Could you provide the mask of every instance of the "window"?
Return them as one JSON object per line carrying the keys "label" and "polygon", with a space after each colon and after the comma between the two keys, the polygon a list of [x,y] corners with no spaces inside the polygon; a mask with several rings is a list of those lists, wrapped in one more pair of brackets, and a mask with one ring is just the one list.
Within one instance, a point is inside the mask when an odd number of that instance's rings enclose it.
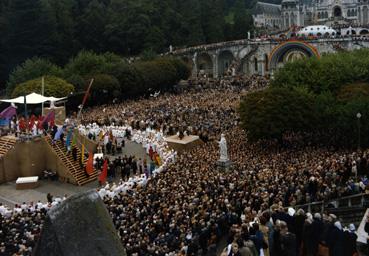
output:
{"label": "window", "polygon": [[258,61],[256,57],[254,59],[254,68],[257,73],[258,70]]}

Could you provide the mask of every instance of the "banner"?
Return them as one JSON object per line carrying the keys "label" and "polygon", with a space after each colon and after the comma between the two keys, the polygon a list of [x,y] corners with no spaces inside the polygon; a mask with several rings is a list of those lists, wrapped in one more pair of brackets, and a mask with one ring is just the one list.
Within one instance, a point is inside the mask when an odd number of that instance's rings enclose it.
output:
{"label": "banner", "polygon": [[70,128],[68,134],[67,133],[66,144],[67,149],[69,146],[70,146],[72,137],[73,135],[73,128]]}
{"label": "banner", "polygon": [[107,176],[108,162],[106,158],[103,165],[103,169],[99,177],[99,180],[101,184],[105,183]]}
{"label": "banner", "polygon": [[11,119],[12,117],[16,115],[16,108],[12,106],[9,106],[9,107],[3,110],[0,114],[0,118],[5,119]]}
{"label": "banner", "polygon": [[94,169],[93,165],[94,157],[92,153],[90,152],[89,151],[89,156],[86,167],[86,171],[88,175],[92,175],[93,173],[93,169]]}
{"label": "banner", "polygon": [[84,152],[85,148],[84,144],[82,144],[81,153],[81,162],[83,165],[84,161]]}

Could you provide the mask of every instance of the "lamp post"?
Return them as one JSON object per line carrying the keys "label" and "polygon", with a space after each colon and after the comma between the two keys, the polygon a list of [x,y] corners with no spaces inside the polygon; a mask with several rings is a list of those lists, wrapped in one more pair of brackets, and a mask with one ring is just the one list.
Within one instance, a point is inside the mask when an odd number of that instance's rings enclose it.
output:
{"label": "lamp post", "polygon": [[360,120],[362,116],[360,112],[359,111],[356,115],[357,119],[358,131],[358,150],[360,150],[361,144],[361,132],[360,127],[361,129],[360,124]]}

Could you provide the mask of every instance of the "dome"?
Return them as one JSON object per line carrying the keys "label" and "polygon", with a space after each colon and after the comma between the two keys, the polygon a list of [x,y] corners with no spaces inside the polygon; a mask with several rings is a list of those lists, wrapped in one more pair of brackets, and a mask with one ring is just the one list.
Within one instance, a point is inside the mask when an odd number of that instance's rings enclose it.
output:
{"label": "dome", "polygon": [[332,36],[336,35],[336,31],[330,27],[325,26],[321,25],[316,25],[318,26],[308,26],[303,28],[297,32],[297,36]]}

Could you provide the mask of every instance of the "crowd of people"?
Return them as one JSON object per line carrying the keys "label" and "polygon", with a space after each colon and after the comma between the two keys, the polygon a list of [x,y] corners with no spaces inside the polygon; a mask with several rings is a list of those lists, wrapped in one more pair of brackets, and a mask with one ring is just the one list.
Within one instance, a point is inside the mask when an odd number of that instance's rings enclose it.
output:
{"label": "crowd of people", "polygon": [[15,256],[32,255],[32,250],[35,246],[41,234],[42,226],[48,210],[52,207],[57,205],[67,198],[67,194],[62,197],[54,197],[50,194],[48,194],[46,203],[39,201],[35,203],[31,202],[28,204],[24,202],[21,204],[17,204],[12,208],[9,207],[0,203],[0,255],[8,255]]}
{"label": "crowd of people", "polygon": [[[264,78],[253,77],[248,80],[226,79],[215,82],[205,79],[191,82],[190,88],[178,94],[162,94],[157,97],[92,108],[83,114],[83,125],[79,128],[82,133],[97,138],[108,131],[114,133],[129,131],[132,140],[142,144],[150,152],[150,147],[161,156],[163,162],[149,180],[136,168],[136,176],[128,178],[125,174],[119,184],[107,184],[98,190],[107,208],[128,255],[214,255],[225,237],[227,245],[222,255],[269,255],[273,256],[316,255],[316,251],[327,249],[333,256],[353,255],[356,249],[355,225],[348,225],[346,230],[339,219],[333,215],[306,212],[289,208],[316,201],[327,200],[364,192],[368,190],[368,151],[335,150],[317,145],[305,145],[280,147],[273,142],[248,143],[246,132],[239,128],[238,104],[243,94],[264,88],[268,84]],[[25,235],[28,231],[36,235],[45,214],[24,209],[19,217],[2,215],[1,230],[11,230],[11,234],[22,233],[14,238],[0,236],[0,242],[5,244],[0,249],[20,255],[27,255],[34,242]],[[162,137],[176,133],[184,129],[189,134],[199,135],[205,143],[193,149],[177,155],[162,142]],[[228,171],[220,170],[216,163],[219,157],[218,141],[221,133],[226,134],[229,157],[233,165]],[[126,157],[126,163],[130,162],[132,170],[134,158]],[[14,240],[23,247],[10,247]],[[4,238],[10,239],[6,245]]]}

